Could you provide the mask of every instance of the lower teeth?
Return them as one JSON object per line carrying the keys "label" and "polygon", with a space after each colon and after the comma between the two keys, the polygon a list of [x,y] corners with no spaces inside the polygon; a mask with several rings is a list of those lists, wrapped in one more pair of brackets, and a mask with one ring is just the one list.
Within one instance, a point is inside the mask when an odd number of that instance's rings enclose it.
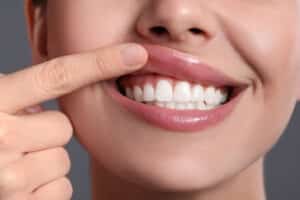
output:
{"label": "lower teeth", "polygon": [[213,109],[219,106],[220,105],[207,105],[203,102],[191,102],[185,103],[167,102],[144,102],[144,104],[156,106],[169,109],[180,110],[208,110]]}

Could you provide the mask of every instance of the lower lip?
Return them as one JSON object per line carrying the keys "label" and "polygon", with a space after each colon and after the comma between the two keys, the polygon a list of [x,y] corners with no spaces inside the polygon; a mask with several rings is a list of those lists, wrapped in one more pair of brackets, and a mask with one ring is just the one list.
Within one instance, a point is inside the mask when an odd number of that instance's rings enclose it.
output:
{"label": "lower lip", "polygon": [[174,110],[145,104],[137,102],[126,97],[121,94],[117,89],[114,81],[106,81],[103,85],[106,92],[110,95],[113,100],[117,102],[129,111],[135,114],[139,117],[143,119],[151,124],[167,130],[184,132],[189,133],[197,131],[203,130],[209,127],[214,126],[223,121],[233,111],[240,99],[242,92],[241,90],[237,92],[233,96],[230,101],[214,109],[210,110]]}

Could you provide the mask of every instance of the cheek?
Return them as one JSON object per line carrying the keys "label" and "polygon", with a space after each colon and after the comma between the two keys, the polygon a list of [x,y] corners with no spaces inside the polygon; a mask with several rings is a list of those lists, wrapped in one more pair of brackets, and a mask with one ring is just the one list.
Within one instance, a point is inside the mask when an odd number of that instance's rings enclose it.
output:
{"label": "cheek", "polygon": [[48,11],[52,15],[47,19],[48,47],[49,56],[52,57],[63,56],[61,55],[76,53],[97,48],[114,43],[124,41],[130,21],[131,17],[129,14],[128,10],[122,9],[121,11],[121,6],[114,1],[102,2],[100,6],[96,1],[90,2],[86,2],[84,1],[76,3],[66,0],[62,6],[63,3],[50,3]]}
{"label": "cheek", "polygon": [[[226,30],[226,34],[239,55],[247,65],[255,74],[255,85],[257,93],[261,92],[261,98],[263,98],[265,106],[275,109],[280,109],[283,111],[292,109],[295,103],[297,96],[297,91],[299,80],[300,50],[300,29],[299,22],[300,18],[296,7],[291,7],[290,3],[279,8],[269,8],[264,14],[264,9],[257,11],[238,13],[231,16],[224,16],[223,24]],[[280,8],[281,12],[275,12]],[[254,17],[256,16],[265,16],[263,17]],[[274,23],[274,21],[279,22],[281,23]]]}

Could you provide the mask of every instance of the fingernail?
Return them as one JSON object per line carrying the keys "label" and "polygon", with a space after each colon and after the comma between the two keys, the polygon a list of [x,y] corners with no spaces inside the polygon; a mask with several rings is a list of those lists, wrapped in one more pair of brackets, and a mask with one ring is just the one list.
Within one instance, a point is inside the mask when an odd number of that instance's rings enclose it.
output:
{"label": "fingernail", "polygon": [[123,61],[126,66],[133,67],[138,67],[142,64],[145,63],[147,57],[147,53],[145,49],[141,46],[136,44],[128,44],[121,50],[122,58],[123,56]]}
{"label": "fingernail", "polygon": [[26,112],[30,113],[34,114],[32,113],[37,113],[43,111],[43,108],[40,106],[37,105],[33,106],[26,108],[25,109]]}

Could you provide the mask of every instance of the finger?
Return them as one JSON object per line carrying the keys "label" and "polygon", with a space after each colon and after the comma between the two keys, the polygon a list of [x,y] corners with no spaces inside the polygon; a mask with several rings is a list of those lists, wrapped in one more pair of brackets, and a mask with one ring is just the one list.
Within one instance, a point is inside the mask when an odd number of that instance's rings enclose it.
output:
{"label": "finger", "polygon": [[[22,153],[37,151],[55,147],[63,146],[69,142],[71,138],[73,133],[73,129],[70,121],[67,116],[62,113],[58,111],[53,111],[49,110],[31,115],[17,116],[6,114],[4,113],[0,114],[3,118],[1,127],[0,128],[0,149],[13,149]],[[8,115],[8,117],[4,117],[3,115]]]}
{"label": "finger", "polygon": [[11,163],[16,161],[20,159],[24,156],[24,154],[16,151],[8,150],[3,150],[3,148],[0,152],[0,169],[10,164]]}
{"label": "finger", "polygon": [[52,200],[56,199],[63,200],[70,200],[72,197],[73,192],[72,185],[68,178],[64,177],[63,177],[59,179],[42,186],[32,193],[32,196],[28,199],[31,200]]}
{"label": "finger", "polygon": [[26,154],[23,159],[19,160],[0,170],[0,186],[1,184],[0,192],[1,196],[5,197],[19,192],[30,192],[30,193],[41,186],[60,178],[66,176],[70,169],[70,160],[68,155],[65,149],[61,148],[52,149]]}
{"label": "finger", "polygon": [[1,197],[0,199],[3,200],[28,200],[30,196],[31,195],[27,193],[29,192],[25,192],[21,191],[23,192],[19,192],[12,194],[11,194],[5,197]]}
{"label": "finger", "polygon": [[[36,113],[41,112],[44,110],[42,106],[40,105],[35,105],[31,106],[22,110],[16,112],[15,114],[18,115],[24,115]],[[0,78],[4,76],[6,75],[2,73],[0,73],[0,74]]]}
{"label": "finger", "polygon": [[107,79],[129,73],[143,66],[146,62],[148,56],[146,50],[138,44],[126,44],[110,47],[105,47],[92,52],[88,52],[81,54],[63,56],[14,73],[0,78],[0,90],[2,94],[0,100],[0,111],[11,114],[27,107],[41,103],[41,102],[55,98],[71,92],[84,86],[98,81]]}

